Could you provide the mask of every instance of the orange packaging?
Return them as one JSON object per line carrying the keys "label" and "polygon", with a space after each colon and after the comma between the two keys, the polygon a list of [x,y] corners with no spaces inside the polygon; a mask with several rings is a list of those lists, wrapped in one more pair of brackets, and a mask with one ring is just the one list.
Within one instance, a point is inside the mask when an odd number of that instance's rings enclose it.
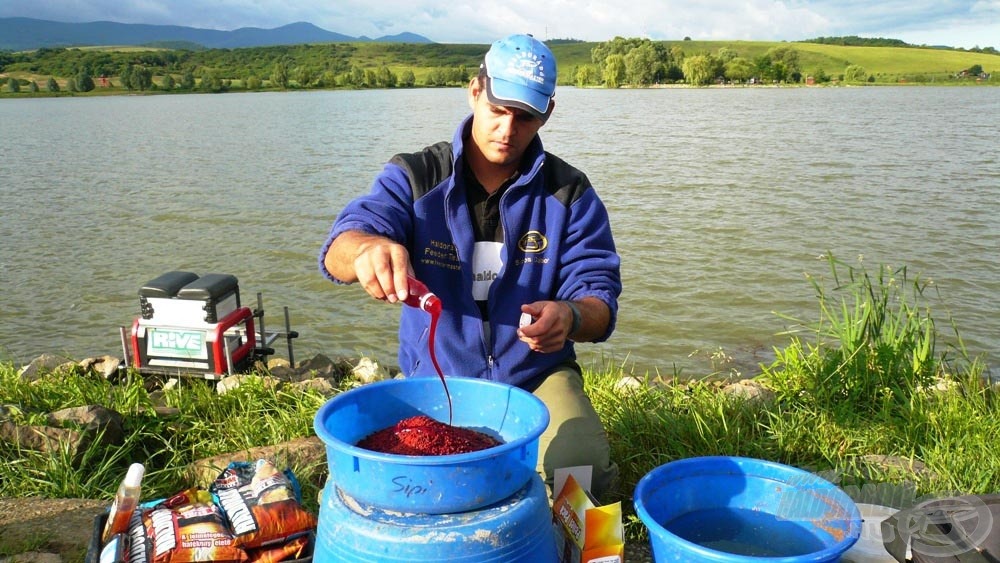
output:
{"label": "orange packaging", "polygon": [[254,463],[242,462],[232,462],[217,478],[210,487],[210,491],[216,495],[230,525],[236,545],[248,549],[266,546],[290,540],[298,536],[306,535],[316,529],[317,518],[302,508],[289,472],[279,471],[272,461],[261,459]]}
{"label": "orange packaging", "polygon": [[562,563],[624,563],[624,544],[621,506],[620,502],[599,506],[593,497],[573,476],[584,471],[582,478],[585,482],[589,481],[589,467],[557,470],[554,483],[560,492],[556,497],[553,504],[553,521]]}
{"label": "orange packaging", "polygon": [[184,491],[151,508],[141,511],[141,521],[135,523],[131,533],[132,542],[129,563],[245,563],[248,559],[246,552],[237,546],[220,509],[212,502],[211,495],[206,491],[192,488]]}

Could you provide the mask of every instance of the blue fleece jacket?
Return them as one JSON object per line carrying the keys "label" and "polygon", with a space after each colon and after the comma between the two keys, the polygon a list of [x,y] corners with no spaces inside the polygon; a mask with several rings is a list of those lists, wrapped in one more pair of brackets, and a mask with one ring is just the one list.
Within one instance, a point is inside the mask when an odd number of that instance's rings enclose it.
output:
{"label": "blue fleece jacket", "polygon": [[[394,156],[375,180],[370,193],[349,203],[337,218],[319,255],[319,269],[327,278],[336,281],[322,264],[332,241],[343,231],[356,230],[385,236],[407,247],[416,277],[441,299],[443,307],[436,336],[436,356],[445,375],[474,377],[519,385],[576,356],[571,340],[558,353],[534,353],[517,336],[522,304],[543,300],[576,300],[594,296],[608,305],[612,316],[606,332],[598,341],[606,340],[615,328],[621,287],[620,260],[612,237],[607,210],[584,174],[555,156],[545,152],[537,135],[523,157],[519,178],[501,195],[500,206],[504,240],[501,269],[490,287],[488,301],[489,332],[484,330],[481,313],[472,295],[473,265],[474,232],[463,181],[463,141],[471,125],[471,115],[460,124],[452,141],[439,143],[417,153]],[[399,367],[406,376],[437,375],[428,352],[429,313],[403,305],[399,331]]]}

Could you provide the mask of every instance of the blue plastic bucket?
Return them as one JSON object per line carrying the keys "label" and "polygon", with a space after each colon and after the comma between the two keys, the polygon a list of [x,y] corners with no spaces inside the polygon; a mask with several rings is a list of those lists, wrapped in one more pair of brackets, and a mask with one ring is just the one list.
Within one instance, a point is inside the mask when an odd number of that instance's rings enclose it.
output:
{"label": "blue plastic bucket", "polygon": [[657,467],[639,481],[633,495],[637,513],[649,532],[654,558],[658,563],[670,561],[744,563],[779,563],[834,562],[859,539],[862,524],[860,512],[851,498],[835,485],[806,471],[773,462],[746,458],[721,456],[683,459]]}
{"label": "blue plastic bucket", "polygon": [[384,509],[410,513],[443,514],[468,511],[506,499],[523,487],[536,472],[539,437],[549,423],[548,410],[542,402],[531,394],[513,386],[470,378],[451,377],[446,380],[453,402],[453,425],[477,430],[501,439],[502,445],[472,453],[440,456],[410,456],[380,453],[356,447],[356,443],[371,434],[412,416],[425,415],[445,423],[449,420],[448,403],[440,380],[436,378],[415,378],[384,381],[363,386],[337,395],[322,406],[317,413],[314,422],[316,432],[325,445],[331,481],[347,495],[361,503]]}
{"label": "blue plastic bucket", "polygon": [[419,561],[425,563],[441,562],[456,563],[555,563],[559,561],[546,489],[536,473],[518,492],[502,501],[471,511],[454,514],[411,514],[385,510],[360,503],[346,495],[330,482],[324,488],[313,558],[315,562],[386,563]]}

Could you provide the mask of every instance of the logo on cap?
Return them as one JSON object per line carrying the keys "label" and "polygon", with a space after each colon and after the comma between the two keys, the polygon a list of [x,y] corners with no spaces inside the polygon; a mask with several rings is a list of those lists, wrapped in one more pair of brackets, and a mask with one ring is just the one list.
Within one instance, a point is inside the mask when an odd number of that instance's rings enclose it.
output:
{"label": "logo on cap", "polygon": [[542,62],[537,54],[525,51],[517,51],[508,61],[506,67],[506,72],[508,77],[517,76],[542,85],[545,81],[545,74]]}

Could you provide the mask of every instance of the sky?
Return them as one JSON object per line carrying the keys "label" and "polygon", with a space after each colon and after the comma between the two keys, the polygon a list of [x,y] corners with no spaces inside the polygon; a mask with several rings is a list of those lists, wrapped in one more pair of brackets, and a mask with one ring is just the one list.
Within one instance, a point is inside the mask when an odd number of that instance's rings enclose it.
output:
{"label": "sky", "polygon": [[742,40],[793,41],[824,36],[852,35],[898,39],[917,45],[941,45],[964,48],[983,47],[1000,48],[1000,0],[507,0],[499,3],[479,0],[0,0],[0,17],[28,17],[66,22],[106,21],[183,26],[224,30],[246,27],[271,28],[302,21],[345,35],[375,37],[412,31],[438,43],[488,43],[509,33],[529,33],[540,39],[576,39],[603,42],[616,36],[668,40]]}

